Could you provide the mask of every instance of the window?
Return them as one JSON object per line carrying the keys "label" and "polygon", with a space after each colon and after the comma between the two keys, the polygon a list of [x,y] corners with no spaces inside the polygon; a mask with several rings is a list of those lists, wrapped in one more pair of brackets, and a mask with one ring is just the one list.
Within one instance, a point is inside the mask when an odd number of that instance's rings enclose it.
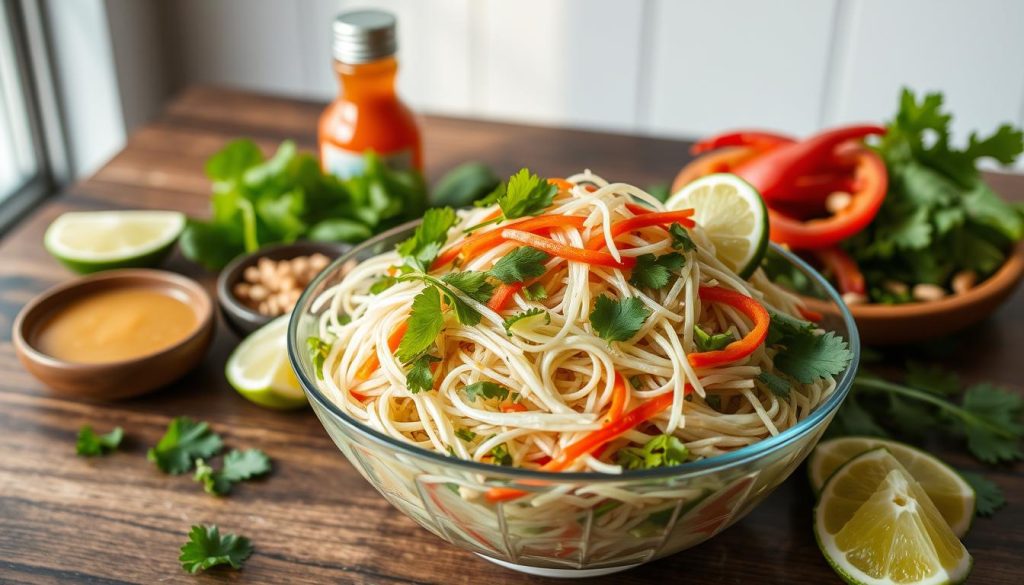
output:
{"label": "window", "polygon": [[[41,76],[49,75],[37,4],[13,0],[0,0],[0,233],[22,213],[29,209],[35,202],[55,189],[53,166],[47,158],[40,104]],[[49,109],[53,120],[56,108],[51,100]]]}

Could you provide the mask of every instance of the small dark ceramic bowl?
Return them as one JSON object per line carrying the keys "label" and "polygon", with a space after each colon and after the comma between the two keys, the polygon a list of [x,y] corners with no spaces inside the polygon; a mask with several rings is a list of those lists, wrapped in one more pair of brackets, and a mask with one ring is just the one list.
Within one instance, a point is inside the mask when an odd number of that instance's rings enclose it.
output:
{"label": "small dark ceramic bowl", "polygon": [[320,253],[333,260],[350,249],[349,245],[340,243],[318,242],[298,242],[290,244],[267,245],[252,253],[237,257],[220,272],[217,281],[217,295],[222,314],[230,328],[241,337],[245,337],[275,318],[260,313],[243,304],[232,292],[236,284],[242,280],[244,271],[251,266],[255,266],[260,258],[266,257],[272,260],[283,260]]}
{"label": "small dark ceramic bowl", "polygon": [[[73,280],[50,289],[36,297],[23,308],[15,319],[12,334],[14,348],[20,361],[29,372],[57,393],[96,400],[125,398],[139,395],[161,387],[179,378],[200,362],[209,346],[214,330],[213,303],[201,286],[193,280],[171,272],[143,269],[125,269],[107,271]],[[198,318],[195,328],[184,338],[166,349],[130,359],[105,363],[75,363],[63,361],[46,354],[36,348],[40,327],[60,308],[83,295],[108,290],[142,288],[168,293],[186,302]]]}

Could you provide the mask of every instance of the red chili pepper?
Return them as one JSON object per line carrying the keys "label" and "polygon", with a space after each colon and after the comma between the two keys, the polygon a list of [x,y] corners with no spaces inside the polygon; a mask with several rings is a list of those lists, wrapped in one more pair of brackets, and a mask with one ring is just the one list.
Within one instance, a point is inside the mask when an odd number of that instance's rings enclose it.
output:
{"label": "red chili pepper", "polygon": [[757,188],[767,202],[777,198],[780,192],[793,184],[798,177],[810,174],[832,158],[834,149],[843,143],[872,135],[883,135],[886,131],[885,127],[874,125],[840,127],[822,132],[803,141],[780,146],[738,166],[734,172]]}
{"label": "red chili pepper", "polygon": [[856,168],[851,202],[848,206],[837,213],[828,217],[803,221],[783,214],[769,206],[770,236],[773,241],[787,245],[795,249],[817,249],[831,247],[866,228],[877,214],[884,200],[888,185],[888,177],[885,164],[877,154],[863,147],[856,147]]}
{"label": "red chili pepper", "polygon": [[814,254],[822,264],[826,271],[830,272],[838,285],[841,294],[852,293],[864,295],[866,291],[865,279],[854,259],[842,249],[837,247],[814,249]]}
{"label": "red chili pepper", "polygon": [[761,152],[765,152],[779,146],[796,142],[792,137],[781,134],[763,131],[745,130],[739,130],[720,134],[700,140],[692,146],[690,152],[695,155],[725,147],[740,146],[753,148]]}

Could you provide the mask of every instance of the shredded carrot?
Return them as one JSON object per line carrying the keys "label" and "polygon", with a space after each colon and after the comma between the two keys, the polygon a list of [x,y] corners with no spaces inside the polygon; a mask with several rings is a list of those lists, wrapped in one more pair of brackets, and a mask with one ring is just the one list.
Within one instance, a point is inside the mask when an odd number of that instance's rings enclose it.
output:
{"label": "shredded carrot", "polygon": [[616,268],[631,267],[636,263],[634,258],[624,257],[621,261],[617,260],[609,253],[589,249],[577,248],[559,243],[551,239],[531,233],[512,229],[505,229],[500,232],[503,239],[516,241],[546,253],[572,261],[582,262],[590,264]]}
{"label": "shredded carrot", "polygon": [[564,179],[560,178],[548,178],[547,182],[558,187],[560,191],[570,191],[575,185],[575,184]]}
{"label": "shredded carrot", "polygon": [[462,244],[457,244],[440,253],[431,265],[430,270],[435,270],[444,266],[452,262],[460,255],[462,248]]}
{"label": "shredded carrot", "polygon": [[606,422],[611,422],[621,417],[627,404],[629,396],[629,390],[625,380],[619,372],[615,372],[614,377],[614,382],[612,394],[612,398],[608,414],[606,416]]}
{"label": "shredded carrot", "polygon": [[554,215],[546,215],[511,223],[504,227],[473,235],[465,240],[462,245],[463,255],[467,258],[475,257],[484,250],[489,249],[506,240],[502,233],[508,229],[514,229],[519,231],[532,233],[543,230],[562,227],[574,227],[578,229],[582,228],[585,218],[576,216]]}
{"label": "shredded carrot", "polygon": [[508,403],[510,404],[505,404],[500,407],[501,411],[506,413],[515,412],[523,412],[527,411],[527,407],[520,403]]}
{"label": "shredded carrot", "polygon": [[627,203],[625,206],[628,210],[636,215],[642,215],[654,212],[655,210],[651,208],[641,204],[633,203]]}
{"label": "shredded carrot", "polygon": [[[612,223],[610,229],[613,238],[625,233],[645,227],[658,226],[666,227],[673,223],[679,223],[685,227],[691,227],[695,225],[691,218],[694,213],[694,209],[684,209],[675,211],[661,212],[648,212],[632,218],[624,219]],[[593,250],[600,249],[606,245],[604,232],[593,235],[587,243],[586,247]]]}
{"label": "shredded carrot", "polygon": [[[372,353],[359,369],[356,374],[356,379],[360,381],[368,379],[380,365],[379,359],[376,353]],[[408,328],[408,322],[403,320],[395,329],[388,338],[388,346],[391,352],[394,352],[398,347]]]}
{"label": "shredded carrot", "polygon": [[770,314],[759,302],[741,293],[719,287],[701,286],[699,290],[699,296],[702,301],[722,303],[733,307],[749,318],[753,323],[753,327],[748,334],[741,339],[732,342],[723,349],[689,354],[687,359],[693,367],[699,368],[734,362],[749,355],[764,343],[766,338],[771,319]]}
{"label": "shredded carrot", "polygon": [[512,299],[525,285],[521,282],[507,284],[503,283],[497,288],[488,303],[489,308],[499,313],[504,310]]}

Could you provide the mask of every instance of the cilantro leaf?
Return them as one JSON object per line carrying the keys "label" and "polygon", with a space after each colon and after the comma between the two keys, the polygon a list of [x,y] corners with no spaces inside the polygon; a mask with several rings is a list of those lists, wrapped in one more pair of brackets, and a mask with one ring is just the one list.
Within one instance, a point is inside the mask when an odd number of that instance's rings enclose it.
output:
{"label": "cilantro leaf", "polygon": [[1006,505],[1005,497],[998,485],[980,474],[973,472],[958,470],[958,472],[961,476],[971,487],[975,491],[976,497],[976,514],[979,516],[991,516],[999,509]]}
{"label": "cilantro leaf", "polygon": [[372,284],[369,290],[370,293],[375,295],[383,292],[399,281],[396,277],[388,275],[384,275]]}
{"label": "cilantro leaf", "polygon": [[699,351],[704,352],[722,350],[736,339],[732,333],[727,332],[711,335],[698,325],[694,325],[694,341]]}
{"label": "cilantro leaf", "polygon": [[696,246],[689,234],[689,232],[678,223],[674,223],[669,226],[669,231],[672,241],[672,248],[686,252],[695,250]]}
{"label": "cilantro leaf", "polygon": [[422,391],[428,391],[432,389],[434,384],[434,379],[433,372],[429,366],[433,363],[440,362],[442,359],[428,354],[424,354],[414,360],[411,368],[407,374],[406,379],[407,387],[411,393],[415,394]]}
{"label": "cilantro leaf", "polygon": [[489,453],[492,458],[492,463],[501,466],[513,466],[513,459],[509,451],[506,443],[501,443],[492,448]]}
{"label": "cilantro leaf", "polygon": [[314,336],[307,337],[307,349],[311,357],[312,364],[315,370],[317,378],[323,380],[323,365],[331,350],[331,345],[318,337]]}
{"label": "cilantro leaf", "polygon": [[831,331],[821,335],[809,335],[794,337],[787,342],[785,349],[776,354],[774,361],[776,368],[803,383],[810,383],[816,379],[839,374],[848,366],[853,356],[846,341]]}
{"label": "cilantro leaf", "polygon": [[784,399],[788,399],[791,389],[791,385],[786,379],[771,372],[762,372],[757,376],[757,380],[761,382],[775,395]]}
{"label": "cilantro leaf", "polygon": [[399,344],[396,355],[400,360],[407,363],[413,360],[425,351],[434,343],[444,326],[444,318],[441,308],[441,298],[438,289],[432,286],[427,286],[413,300],[406,333]]}
{"label": "cilantro leaf", "polygon": [[79,430],[76,442],[76,455],[89,457],[103,455],[116,449],[119,445],[123,438],[123,429],[120,427],[116,427],[108,433],[100,435],[96,434],[90,425],[84,425]]}
{"label": "cilantro leaf", "polygon": [[205,492],[214,495],[227,495],[235,483],[271,472],[271,465],[269,457],[263,452],[257,449],[249,449],[244,451],[232,450],[224,457],[222,468],[218,470],[214,469],[201,458],[197,460],[194,480],[203,483]]}
{"label": "cilantro leaf", "polygon": [[447,233],[458,221],[456,212],[449,207],[427,209],[420,225],[416,228],[412,236],[398,245],[397,250],[408,266],[422,272],[427,272],[447,239]]}
{"label": "cilantro leaf", "polygon": [[615,453],[615,462],[628,470],[647,469],[678,465],[684,463],[689,457],[688,449],[677,437],[667,434],[662,434],[651,439],[640,447],[625,447]]}
{"label": "cilantro leaf", "polygon": [[770,311],[770,323],[767,341],[768,345],[773,345],[780,344],[785,345],[788,340],[814,334],[816,326],[811,322],[795,318],[783,313],[779,313],[774,311]]}
{"label": "cilantro leaf", "polygon": [[955,395],[960,391],[961,385],[959,377],[954,373],[938,366],[930,366],[916,362],[908,362],[906,366],[907,370],[905,381],[908,386],[946,396]]}
{"label": "cilantro leaf", "polygon": [[506,318],[503,323],[506,331],[509,336],[513,335],[512,327],[521,321],[538,316],[543,315],[545,319],[545,324],[550,324],[550,314],[545,310],[538,308],[532,308],[524,312],[517,313]]}
{"label": "cilantro leaf", "polygon": [[489,272],[491,276],[507,284],[522,282],[528,279],[543,275],[546,270],[545,264],[551,257],[544,252],[528,247],[523,246],[514,249],[496,262]]}
{"label": "cilantro leaf", "polygon": [[524,288],[522,292],[526,299],[532,301],[540,301],[548,298],[548,294],[546,289],[542,283],[537,282]]}
{"label": "cilantro leaf", "polygon": [[1024,425],[1019,420],[1024,407],[1024,397],[989,384],[977,384],[967,389],[961,406],[967,415],[960,417],[969,450],[981,460],[990,463],[1015,460],[1024,458],[1021,448],[1020,441],[1024,434]]}
{"label": "cilantro leaf", "polygon": [[441,280],[462,292],[467,296],[480,303],[485,304],[489,301],[495,288],[486,279],[488,273],[468,271],[462,272],[450,273],[443,276]]}
{"label": "cilantro leaf", "polygon": [[243,537],[232,534],[226,534],[222,537],[219,533],[219,528],[215,525],[193,525],[189,534],[189,541],[182,546],[179,558],[183,569],[192,574],[219,565],[227,564],[235,569],[239,569],[244,561],[253,553],[253,547],[248,538]]}
{"label": "cilantro leaf", "polygon": [[147,456],[163,472],[173,474],[185,473],[191,469],[196,459],[210,457],[221,449],[222,443],[221,437],[212,431],[207,422],[198,422],[186,416],[173,418],[166,432],[157,445],[148,451]]}
{"label": "cilantro leaf", "polygon": [[524,168],[509,178],[507,183],[499,186],[496,190],[488,199],[493,199],[501,208],[505,219],[514,219],[526,216],[537,216],[550,206],[558,191],[557,187],[533,174],[528,169]]}
{"label": "cilantro leaf", "polygon": [[638,332],[652,312],[638,297],[627,297],[621,300],[615,300],[608,296],[602,295],[596,299],[594,308],[589,317],[592,327],[599,336],[609,342],[630,340]]}
{"label": "cilantro leaf", "polygon": [[632,270],[629,282],[638,288],[660,289],[668,284],[672,275],[680,270],[685,262],[685,257],[678,253],[670,253],[657,257],[653,254],[644,254],[637,257],[635,265]]}
{"label": "cilantro leaf", "polygon": [[477,434],[469,429],[462,427],[455,430],[455,436],[466,442],[471,442],[476,438]]}
{"label": "cilantro leaf", "polygon": [[509,391],[506,387],[490,381],[479,381],[464,387],[463,390],[470,402],[474,402],[478,399],[487,399],[496,398],[503,401],[509,397]]}

